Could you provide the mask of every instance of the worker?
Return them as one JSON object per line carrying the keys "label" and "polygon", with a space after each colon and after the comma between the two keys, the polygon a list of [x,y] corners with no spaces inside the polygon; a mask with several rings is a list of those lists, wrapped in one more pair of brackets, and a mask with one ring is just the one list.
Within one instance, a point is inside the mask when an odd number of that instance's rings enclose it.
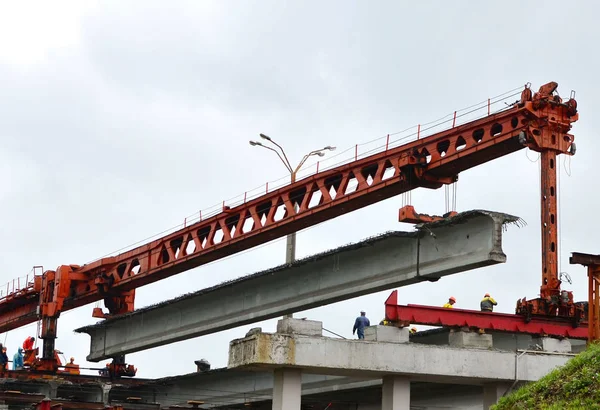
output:
{"label": "worker", "polygon": [[415,334],[417,331],[416,327],[412,326],[414,327],[411,327],[409,331],[410,331],[410,334]]}
{"label": "worker", "polygon": [[74,357],[71,357],[69,363],[66,364],[64,372],[67,373],[75,375],[79,375],[80,374],[79,365],[75,364],[74,361]]}
{"label": "worker", "polygon": [[3,347],[2,349],[2,353],[3,357],[6,361],[5,370],[9,370],[9,361],[7,353],[7,347]]}
{"label": "worker", "polygon": [[453,308],[453,306],[456,302],[456,299],[452,296],[451,296],[446,304],[443,305],[443,308]]}
{"label": "worker", "polygon": [[6,352],[7,350],[8,349],[4,346],[2,346],[0,356],[0,365],[2,369],[2,371],[4,371],[8,370],[8,366],[9,360]]}
{"label": "worker", "polygon": [[99,369],[98,372],[100,376],[107,377],[110,375],[110,363],[107,363],[105,368]]}
{"label": "worker", "polygon": [[379,325],[387,326],[392,325],[392,322],[388,320],[385,317],[383,320],[379,322]]}
{"label": "worker", "polygon": [[23,368],[23,349],[19,346],[17,353],[14,354],[13,359],[13,370],[22,370]]}
{"label": "worker", "polygon": [[480,306],[482,312],[493,312],[493,308],[497,305],[497,302],[491,297],[489,293],[486,293],[481,301]]}
{"label": "worker", "polygon": [[35,338],[33,336],[29,336],[28,339],[27,337],[23,343],[23,350],[25,351],[29,350],[33,350]]}
{"label": "worker", "polygon": [[0,354],[0,371],[3,372],[6,370],[8,362],[8,358],[6,354],[4,352],[3,354],[4,348],[1,342],[0,344]]}
{"label": "worker", "polygon": [[35,362],[37,353],[37,349],[34,349],[34,344],[35,338],[32,336],[28,336],[23,343],[24,358],[23,361],[24,366],[31,366]]}
{"label": "worker", "polygon": [[356,318],[355,323],[353,329],[353,336],[356,332],[358,336],[358,339],[364,339],[364,328],[370,326],[370,322],[368,318],[367,319],[366,314],[364,311],[360,311],[360,316]]}

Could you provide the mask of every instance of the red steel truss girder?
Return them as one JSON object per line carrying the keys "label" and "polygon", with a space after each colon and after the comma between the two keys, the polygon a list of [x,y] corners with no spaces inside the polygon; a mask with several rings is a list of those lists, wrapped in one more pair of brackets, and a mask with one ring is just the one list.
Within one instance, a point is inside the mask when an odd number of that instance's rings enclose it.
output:
{"label": "red steel truss girder", "polygon": [[581,339],[586,339],[588,334],[587,323],[582,323],[574,329],[571,322],[565,321],[558,318],[548,318],[534,317],[530,322],[526,323],[524,317],[519,315],[476,311],[452,308],[447,308],[409,304],[404,306],[397,304],[397,292],[395,289],[385,303],[386,319],[395,322],[435,326],[464,327],[498,331],[522,333],[534,335],[543,335]]}
{"label": "red steel truss girder", "polygon": [[[119,294],[267,242],[285,235],[419,187],[436,188],[455,181],[459,172],[519,150],[527,146],[537,151],[547,143],[535,131],[547,127],[551,117],[553,124],[560,122],[565,133],[578,117],[566,118],[564,106],[550,103],[534,108],[533,102],[524,102],[501,112],[335,168],[301,180],[170,234],[164,237],[113,257],[104,258],[84,266],[62,266],[56,271],[61,286],[54,286],[54,297],[44,302],[42,308],[44,316],[54,316],[63,311]],[[0,332],[33,322],[37,305],[33,300],[27,302],[14,298],[0,301]],[[574,137],[565,134],[557,143],[557,151],[566,151]],[[525,141],[519,141],[518,135],[523,131],[529,138]],[[282,215],[275,215],[278,208],[283,209]],[[357,184],[355,189],[349,189],[353,181]]]}

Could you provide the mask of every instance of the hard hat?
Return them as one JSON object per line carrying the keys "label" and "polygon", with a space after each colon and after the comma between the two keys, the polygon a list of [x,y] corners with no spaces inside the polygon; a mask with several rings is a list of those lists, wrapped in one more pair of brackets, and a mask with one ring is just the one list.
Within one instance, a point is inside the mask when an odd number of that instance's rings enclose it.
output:
{"label": "hard hat", "polygon": [[448,299],[456,303],[456,300],[454,296],[452,296]]}
{"label": "hard hat", "polygon": [[413,326],[413,327],[410,328],[410,330],[416,332],[417,330],[417,328]]}
{"label": "hard hat", "polygon": [[491,294],[487,293],[483,296],[486,297],[490,297],[490,295]]}

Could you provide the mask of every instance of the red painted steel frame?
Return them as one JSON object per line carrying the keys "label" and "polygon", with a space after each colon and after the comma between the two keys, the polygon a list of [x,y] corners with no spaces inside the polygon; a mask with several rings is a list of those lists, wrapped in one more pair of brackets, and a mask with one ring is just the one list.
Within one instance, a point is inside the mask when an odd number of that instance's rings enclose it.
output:
{"label": "red painted steel frame", "polygon": [[564,103],[546,91],[555,89],[556,83],[548,83],[533,95],[527,86],[520,101],[503,111],[450,129],[306,178],[199,222],[119,255],[98,260],[86,266],[64,265],[35,278],[34,285],[0,300],[0,333],[42,319],[42,337],[44,341],[44,357],[49,360],[53,357],[56,320],[61,312],[103,299],[111,314],[133,311],[135,289],[193,268],[228,256],[419,187],[434,189],[456,181],[460,172],[527,147],[537,151],[551,150],[556,153],[571,154],[574,137],[567,132],[578,118],[575,99]]}
{"label": "red painted steel frame", "polygon": [[584,339],[588,336],[587,323],[582,323],[574,329],[571,322],[565,321],[558,318],[547,318],[535,317],[530,321],[526,323],[523,316],[510,314],[475,311],[469,310],[418,305],[408,305],[402,306],[397,304],[397,289],[388,298],[385,303],[386,319],[394,322],[398,322],[404,325],[415,324],[437,326],[462,327],[537,335],[543,335]]}
{"label": "red painted steel frame", "polygon": [[587,267],[588,279],[588,344],[600,340],[600,255],[596,255],[580,253],[572,253],[570,260],[570,264],[580,264]]}

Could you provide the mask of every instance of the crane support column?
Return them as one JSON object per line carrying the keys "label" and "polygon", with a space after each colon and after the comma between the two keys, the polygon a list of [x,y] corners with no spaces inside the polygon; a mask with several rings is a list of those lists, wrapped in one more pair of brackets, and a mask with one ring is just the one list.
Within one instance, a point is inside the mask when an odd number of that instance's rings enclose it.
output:
{"label": "crane support column", "polygon": [[531,109],[531,113],[523,123],[527,126],[518,138],[519,142],[531,149],[540,153],[541,185],[541,204],[542,278],[539,298],[528,300],[524,298],[517,301],[516,313],[524,316],[528,322],[533,316],[557,317],[570,318],[576,328],[583,316],[582,306],[574,303],[572,291],[561,290],[558,265],[558,220],[557,197],[557,154],[574,155],[576,150],[573,135],[569,134],[573,122],[578,121],[577,104],[572,91],[570,99],[565,102],[555,93],[558,86],[557,82],[550,82],[540,87],[539,91],[533,94],[527,85],[522,94],[520,104]]}
{"label": "crane support column", "polygon": [[541,227],[542,249],[542,283],[540,295],[544,299],[554,296],[559,296],[560,286],[560,282],[558,276],[558,238],[557,207],[556,186],[557,180],[556,161],[557,155],[555,151],[546,150],[540,153],[541,169]]}

